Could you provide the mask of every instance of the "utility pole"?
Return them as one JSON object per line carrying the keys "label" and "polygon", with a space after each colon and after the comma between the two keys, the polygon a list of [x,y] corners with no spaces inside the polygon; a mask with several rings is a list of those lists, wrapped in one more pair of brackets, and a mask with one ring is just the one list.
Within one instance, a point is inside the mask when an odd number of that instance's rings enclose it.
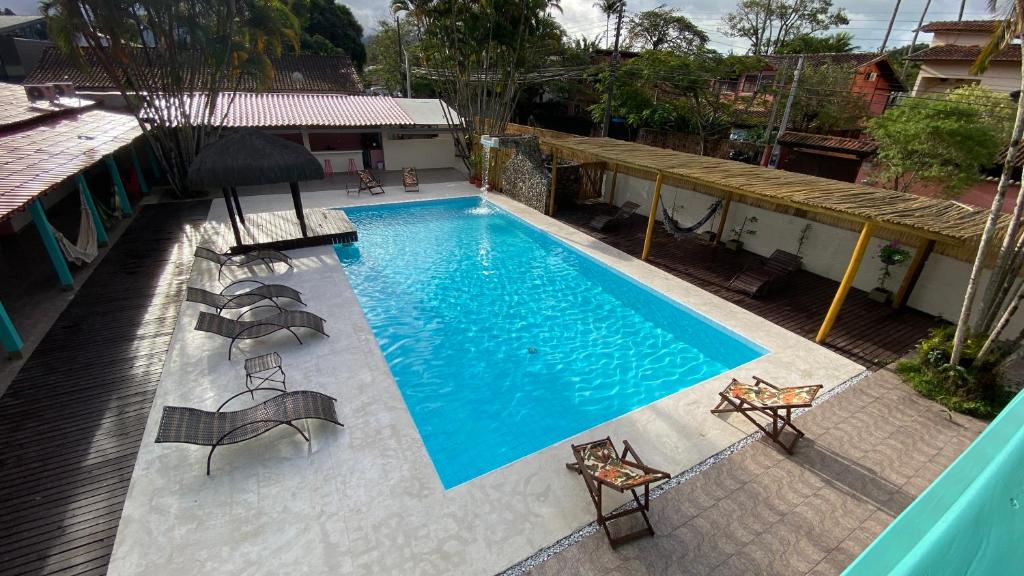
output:
{"label": "utility pole", "polygon": [[[906,72],[909,62],[906,58],[912,54],[916,45],[920,29],[923,25],[926,14],[930,6],[931,0],[926,0],[924,8],[919,19],[918,25],[914,32],[910,46],[908,49],[907,54],[904,60],[900,74],[901,79],[906,76]],[[961,4],[961,15],[962,17],[963,4]]]}
{"label": "utility pole", "polygon": [[885,34],[880,48],[878,53],[884,53],[891,32],[902,0],[897,0]]}
{"label": "utility pole", "polygon": [[959,10],[958,21],[962,21],[963,14],[965,8],[966,0],[961,0],[960,8]]}
{"label": "utility pole", "polygon": [[617,70],[620,58],[619,47],[622,22],[625,2],[620,4],[616,23],[614,45],[613,53],[611,59],[609,76],[607,89],[606,106],[602,130],[602,136],[607,138],[609,136],[611,121],[611,113],[614,85],[616,78]]}
{"label": "utility pole", "polygon": [[787,128],[792,105],[795,98],[799,80],[804,63],[804,55],[800,55],[794,75],[793,81],[781,122],[778,134],[776,134],[771,155],[769,162],[769,167],[775,169],[778,164],[780,151],[780,147],[778,142],[781,135]]}
{"label": "utility pole", "polygon": [[409,65],[408,55],[407,51],[403,50],[405,66],[406,98],[412,98],[411,79],[411,71]]}

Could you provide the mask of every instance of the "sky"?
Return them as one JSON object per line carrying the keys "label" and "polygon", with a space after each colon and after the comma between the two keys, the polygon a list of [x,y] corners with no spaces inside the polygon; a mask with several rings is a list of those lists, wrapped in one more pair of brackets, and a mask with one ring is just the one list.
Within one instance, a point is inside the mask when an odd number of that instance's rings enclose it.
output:
{"label": "sky", "polygon": [[[724,53],[744,53],[749,46],[741,39],[730,38],[721,32],[722,18],[736,6],[731,0],[627,0],[627,15],[664,4],[678,10],[692,20],[711,36],[711,48]],[[846,30],[854,35],[856,45],[865,51],[878,50],[896,0],[833,0],[836,6],[845,8],[851,23],[839,30]],[[595,0],[562,0],[563,14],[556,16],[568,33],[574,37],[582,35],[591,38],[605,35],[605,21],[603,16],[593,5]],[[902,0],[888,46],[909,44],[926,0]],[[389,1],[385,0],[344,0],[340,3],[347,4],[362,24],[366,33],[371,34],[376,28],[379,20],[388,16]],[[960,0],[933,0],[926,20],[956,20],[959,8]],[[9,7],[18,14],[30,14],[36,10],[38,0],[0,0],[0,8]],[[983,19],[988,17],[985,0],[967,0],[964,19]],[[929,35],[922,35],[920,41],[929,39]]]}

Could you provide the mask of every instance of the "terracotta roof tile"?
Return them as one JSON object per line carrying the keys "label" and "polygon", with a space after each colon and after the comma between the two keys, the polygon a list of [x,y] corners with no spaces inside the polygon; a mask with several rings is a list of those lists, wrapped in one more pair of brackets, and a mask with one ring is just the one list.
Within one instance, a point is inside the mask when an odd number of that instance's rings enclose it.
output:
{"label": "terracotta roof tile", "polygon": [[[968,46],[948,44],[944,45],[933,46],[909,56],[907,60],[924,61],[947,60],[963,60],[974,61],[980,53],[981,48],[977,46]],[[996,61],[1021,61],[1021,45],[1009,45],[992,59]]]}
{"label": "terracotta roof tile", "polygon": [[[275,72],[270,85],[265,88],[269,92],[312,92],[358,94],[363,93],[363,86],[349,58],[342,55],[334,56],[284,54],[270,58]],[[71,82],[81,91],[114,91],[115,87],[110,78],[98,63],[95,54],[88,50],[84,53],[86,64],[85,71],[72,64],[56,47],[48,47],[43,52],[38,63],[25,80],[24,84],[44,84],[56,82]],[[242,90],[255,91],[258,87],[253,77],[243,77],[239,86]],[[137,58],[145,57],[140,54]]]}
{"label": "terracotta roof tile", "polygon": [[931,22],[921,27],[919,31],[928,33],[941,32],[959,32],[982,33],[990,33],[995,31],[997,26],[998,22],[994,20],[966,20],[962,21],[939,21]]}
{"label": "terracotta roof tile", "polygon": [[784,144],[809,147],[819,149],[854,154],[860,156],[869,156],[877,151],[879,145],[875,141],[805,133],[788,131],[779,136],[778,142]]}
{"label": "terracotta roof tile", "polygon": [[8,219],[12,214],[66,179],[102,160],[105,155],[112,153],[133,141],[142,132],[133,116],[98,110],[87,110],[73,115],[63,115],[39,120],[21,128],[0,134],[0,221]]}
{"label": "terracotta roof tile", "polygon": [[76,98],[66,98],[57,103],[42,102],[38,103],[31,103],[26,97],[24,86],[14,84],[0,83],[0,131],[47,116],[67,113],[96,105],[92,101]]}

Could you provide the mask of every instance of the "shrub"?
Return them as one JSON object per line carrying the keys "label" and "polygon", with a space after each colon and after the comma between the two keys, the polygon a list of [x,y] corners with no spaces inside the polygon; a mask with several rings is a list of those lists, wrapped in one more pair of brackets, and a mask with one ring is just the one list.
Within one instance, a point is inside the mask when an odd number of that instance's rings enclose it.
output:
{"label": "shrub", "polygon": [[959,366],[949,366],[954,331],[951,326],[934,329],[928,337],[919,343],[914,358],[896,364],[896,372],[917,391],[927,397],[954,411],[981,418],[992,419],[1013,397],[1002,385],[999,379],[997,369],[1003,358],[1003,354],[991,354],[982,365],[976,367],[974,361],[983,343],[981,338],[967,340]]}

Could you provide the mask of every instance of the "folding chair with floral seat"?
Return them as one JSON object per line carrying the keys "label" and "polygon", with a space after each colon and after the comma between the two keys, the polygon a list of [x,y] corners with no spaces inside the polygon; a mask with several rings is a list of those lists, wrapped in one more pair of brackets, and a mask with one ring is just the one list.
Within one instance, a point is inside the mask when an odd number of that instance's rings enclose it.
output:
{"label": "folding chair with floral seat", "polygon": [[[670,478],[669,474],[645,465],[627,440],[622,442],[624,447],[621,457],[610,438],[599,440],[579,445],[572,444],[572,450],[576,461],[566,464],[567,468],[582,475],[589,494],[597,511],[597,521],[604,531],[613,549],[621,544],[643,536],[654,535],[654,530],[648,517],[650,494],[650,484]],[[602,486],[606,486],[620,493],[630,490],[636,507],[622,510],[605,515],[602,507]],[[607,522],[637,513],[641,515],[646,527],[618,537],[612,537]],[[641,486],[645,489],[642,502],[636,490]]]}
{"label": "folding chair with floral seat", "polygon": [[[792,423],[792,409],[810,408],[816,396],[822,389],[822,385],[815,385],[779,388],[754,375],[754,384],[749,384],[733,379],[727,388],[719,393],[721,400],[711,412],[715,414],[736,412],[741,414],[788,453],[793,455],[793,448],[798,440],[806,434]],[[770,430],[751,416],[749,412],[759,412],[772,419],[772,425]],[[794,432],[795,436],[787,445],[781,438],[782,432],[788,428]]]}

